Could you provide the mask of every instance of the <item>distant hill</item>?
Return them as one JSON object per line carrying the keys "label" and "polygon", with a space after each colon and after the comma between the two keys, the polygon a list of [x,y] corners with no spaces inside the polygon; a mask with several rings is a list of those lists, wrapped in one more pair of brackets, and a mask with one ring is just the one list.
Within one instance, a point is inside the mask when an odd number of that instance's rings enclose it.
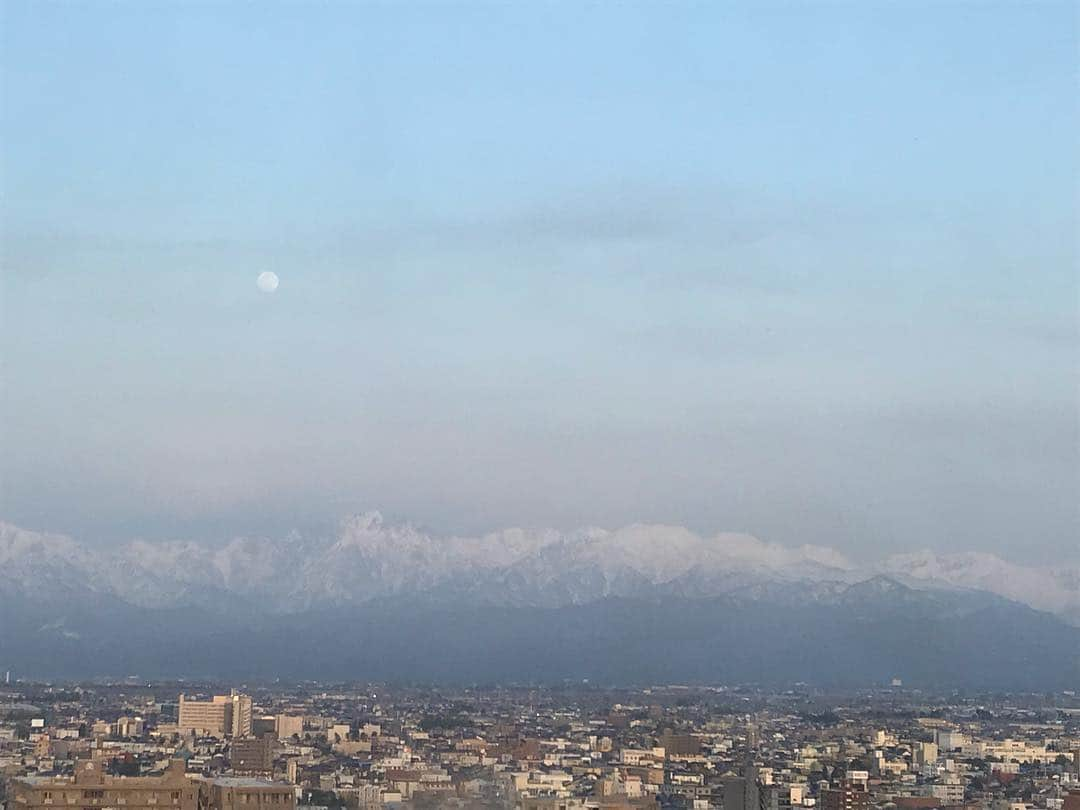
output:
{"label": "distant hill", "polygon": [[[79,677],[88,675],[322,677],[466,681],[588,678],[602,682],[701,681],[811,682],[836,685],[864,685],[901,677],[910,685],[1042,690],[1071,687],[1080,681],[1080,630],[1061,617],[965,584],[948,562],[926,560],[906,571],[896,558],[879,566],[859,569],[828,548],[772,546],[742,534],[703,538],[680,528],[647,526],[568,533],[510,530],[478,538],[433,538],[408,526],[385,526],[376,514],[347,520],[335,538],[239,539],[218,549],[195,543],[138,543],[98,552],[65,537],[0,526],[0,665],[28,675]],[[946,566],[951,578],[922,576],[932,565]]]}

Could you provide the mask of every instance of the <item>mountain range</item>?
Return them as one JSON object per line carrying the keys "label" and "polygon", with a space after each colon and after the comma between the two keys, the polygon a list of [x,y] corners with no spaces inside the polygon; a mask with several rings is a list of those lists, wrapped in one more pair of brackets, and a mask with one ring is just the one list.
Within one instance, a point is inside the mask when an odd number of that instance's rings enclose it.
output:
{"label": "mountain range", "polygon": [[904,675],[909,682],[1041,689],[1077,681],[1080,674],[1080,568],[1019,566],[988,554],[903,554],[869,565],[857,565],[835,550],[818,546],[785,547],[733,532],[704,537],[681,527],[649,525],[571,531],[508,529],[476,537],[436,537],[408,524],[391,524],[373,511],[347,518],[327,536],[240,537],[223,544],[135,541],[112,548],[0,523],[0,664],[22,672],[65,677],[128,673],[251,676],[514,679],[595,677],[614,681],[691,680],[815,681],[858,684]]}

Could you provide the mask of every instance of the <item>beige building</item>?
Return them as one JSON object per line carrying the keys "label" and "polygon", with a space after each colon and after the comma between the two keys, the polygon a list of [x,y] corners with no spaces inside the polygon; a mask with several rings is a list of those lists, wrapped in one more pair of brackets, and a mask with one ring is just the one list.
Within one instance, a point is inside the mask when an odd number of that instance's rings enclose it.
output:
{"label": "beige building", "polygon": [[205,782],[204,793],[206,800],[206,810],[295,810],[295,792],[290,786],[251,778],[231,777],[221,777]]}
{"label": "beige building", "polygon": [[281,713],[274,715],[264,715],[252,718],[252,734],[257,737],[272,734],[283,740],[294,736],[303,737],[305,718],[301,715],[293,715]]}
{"label": "beige building", "polygon": [[179,697],[179,707],[177,727],[181,733],[193,733],[221,738],[249,736],[252,732],[253,714],[253,702],[251,697],[233,691],[230,695],[214,695],[210,701],[191,700],[181,693]]}
{"label": "beige building", "polygon": [[47,808],[74,807],[78,810],[123,806],[128,810],[162,810],[167,807],[182,810],[199,810],[199,786],[185,776],[183,762],[178,760],[172,762],[164,775],[157,777],[115,777],[104,774],[104,760],[96,759],[77,760],[74,777],[29,777],[13,780],[11,786],[10,807],[20,810],[43,810]]}
{"label": "beige building", "polygon": [[238,810],[295,810],[295,792],[287,785],[252,779],[222,779],[206,780],[185,775],[183,760],[173,760],[161,776],[133,777],[111,776],[105,773],[103,759],[94,758],[76,761],[74,777],[25,777],[12,780],[9,797],[9,810],[54,810],[61,808],[88,810],[123,808],[127,810]]}
{"label": "beige building", "polygon": [[304,717],[299,715],[278,714],[276,718],[276,733],[279,739],[287,739],[295,735],[302,738],[304,731]]}

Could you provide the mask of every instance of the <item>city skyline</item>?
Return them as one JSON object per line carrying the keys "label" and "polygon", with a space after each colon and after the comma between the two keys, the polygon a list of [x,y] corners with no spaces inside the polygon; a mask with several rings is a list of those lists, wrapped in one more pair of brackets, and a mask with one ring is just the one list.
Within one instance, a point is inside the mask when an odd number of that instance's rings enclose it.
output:
{"label": "city skyline", "polygon": [[[252,683],[239,694],[234,683],[159,681],[124,680],[45,684],[20,679],[3,690],[22,704],[0,704],[0,766],[9,778],[0,784],[0,799],[25,810],[68,805],[225,810],[251,806],[415,810],[880,810],[1076,810],[1080,805],[1080,703],[1075,692],[994,694],[911,690],[899,678],[855,690],[820,690],[800,683],[778,692],[750,684],[695,685],[664,683],[622,688],[590,683],[479,685],[460,687],[321,681]],[[244,734],[187,712],[182,690],[194,688],[207,697],[204,707],[237,700],[253,708]]]}

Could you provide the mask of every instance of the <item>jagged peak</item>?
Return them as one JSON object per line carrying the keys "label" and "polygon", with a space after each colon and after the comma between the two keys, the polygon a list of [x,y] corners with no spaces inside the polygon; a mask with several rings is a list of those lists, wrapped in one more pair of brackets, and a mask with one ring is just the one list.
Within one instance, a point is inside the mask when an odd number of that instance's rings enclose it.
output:
{"label": "jagged peak", "polygon": [[339,523],[339,533],[356,532],[371,532],[381,530],[384,525],[384,518],[381,512],[377,510],[370,510],[346,516]]}
{"label": "jagged peak", "polygon": [[370,510],[343,517],[335,531],[303,537],[295,531],[279,539],[240,536],[220,545],[191,540],[151,541],[140,539],[121,546],[99,547],[59,534],[39,533],[0,521],[0,561],[20,577],[39,565],[43,581],[62,569],[99,591],[144,602],[195,599],[208,592],[258,603],[261,599],[297,609],[326,600],[356,600],[421,593],[434,587],[485,602],[524,604],[578,603],[603,596],[675,593],[705,597],[731,592],[741,584],[778,583],[829,584],[852,589],[850,595],[958,588],[990,592],[1075,621],[1080,617],[1080,571],[1066,567],[1051,569],[1019,566],[982,552],[941,555],[925,551],[896,556],[867,567],[855,566],[836,550],[819,545],[785,546],[737,532],[703,535],[681,526],[637,523],[614,529],[509,528],[474,536],[436,536],[407,523],[387,522],[380,511]]}

